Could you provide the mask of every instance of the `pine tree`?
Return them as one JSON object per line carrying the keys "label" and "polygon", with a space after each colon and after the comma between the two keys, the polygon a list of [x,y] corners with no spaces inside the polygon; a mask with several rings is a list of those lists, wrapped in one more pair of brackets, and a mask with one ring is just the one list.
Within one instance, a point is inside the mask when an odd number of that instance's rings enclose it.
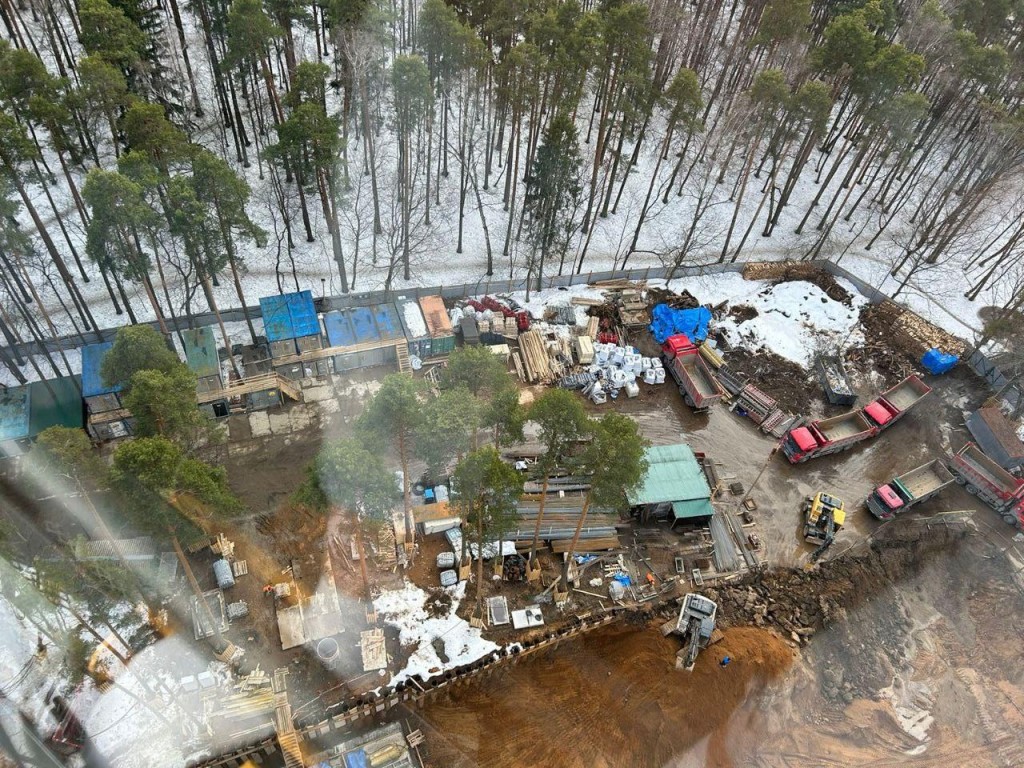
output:
{"label": "pine tree", "polygon": [[567,115],[561,114],[551,119],[528,179],[524,205],[527,218],[528,236],[531,254],[528,264],[528,280],[534,277],[536,290],[541,290],[546,258],[559,259],[559,274],[561,274],[567,252],[575,235],[582,227],[580,212],[583,200],[581,165],[582,164],[575,125]]}

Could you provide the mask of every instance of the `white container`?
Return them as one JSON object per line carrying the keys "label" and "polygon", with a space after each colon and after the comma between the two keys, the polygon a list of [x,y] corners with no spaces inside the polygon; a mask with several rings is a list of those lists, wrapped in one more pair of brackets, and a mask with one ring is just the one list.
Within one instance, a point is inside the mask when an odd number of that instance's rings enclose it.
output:
{"label": "white container", "polygon": [[628,381],[624,387],[627,397],[632,398],[639,396],[639,387],[635,381]]}
{"label": "white container", "polygon": [[646,384],[653,385],[657,383],[657,369],[647,368],[644,373],[643,379]]}
{"label": "white container", "polygon": [[655,384],[664,384],[666,380],[666,372],[663,366],[655,369],[656,379]]}
{"label": "white container", "polygon": [[458,582],[458,576],[455,570],[445,570],[440,573],[440,583],[442,587],[448,587],[455,586]]}
{"label": "white container", "polygon": [[452,569],[455,565],[455,556],[454,552],[446,551],[438,553],[436,560],[437,567],[440,569]]}

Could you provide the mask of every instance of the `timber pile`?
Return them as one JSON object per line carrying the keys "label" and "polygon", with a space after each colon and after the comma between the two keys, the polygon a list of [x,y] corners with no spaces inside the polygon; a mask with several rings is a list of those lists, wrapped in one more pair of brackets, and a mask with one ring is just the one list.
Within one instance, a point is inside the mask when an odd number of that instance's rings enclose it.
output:
{"label": "timber pile", "polygon": [[594,288],[610,290],[642,290],[646,289],[646,281],[633,281],[628,279],[620,278],[594,282],[589,285]]}
{"label": "timber pile", "polygon": [[[581,538],[577,543],[576,550],[577,553],[599,551],[614,549],[618,549],[621,545],[617,536],[585,539]],[[569,551],[571,544],[571,538],[552,541],[551,547],[553,553],[560,554]]]}
{"label": "timber pile", "polygon": [[520,351],[526,375],[526,380],[530,383],[549,383],[553,378],[546,346],[543,338],[537,330],[531,330],[520,334],[519,339]]}
{"label": "timber pile", "polygon": [[778,261],[772,262],[749,262],[744,265],[742,275],[745,280],[806,280],[812,282],[815,276],[821,271],[819,267],[810,262]]}
{"label": "timber pile", "polygon": [[648,303],[652,306],[656,304],[665,304],[674,309],[693,309],[700,306],[699,302],[690,292],[685,289],[678,293],[667,289],[657,287],[653,287],[648,292]]}
{"label": "timber pile", "polygon": [[935,347],[952,354],[963,355],[966,347],[965,342],[931,323],[913,312],[891,301],[886,301],[880,304],[866,307],[861,312],[861,323],[865,329],[866,347],[889,347],[907,356],[913,364],[917,364],[924,353]]}
{"label": "timber pile", "polygon": [[603,298],[595,298],[579,296],[573,296],[570,301],[571,305],[587,307],[600,306],[606,302]]}

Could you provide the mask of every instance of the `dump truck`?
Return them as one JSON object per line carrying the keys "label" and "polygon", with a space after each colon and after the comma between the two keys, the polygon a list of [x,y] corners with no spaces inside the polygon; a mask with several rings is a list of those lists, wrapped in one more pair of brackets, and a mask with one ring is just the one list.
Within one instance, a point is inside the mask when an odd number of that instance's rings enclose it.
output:
{"label": "dump truck", "polygon": [[954,481],[954,477],[941,460],[936,459],[894,478],[888,483],[879,486],[873,490],[866,500],[866,505],[871,515],[880,520],[888,520],[912,507],[933,497]]}
{"label": "dump truck", "polygon": [[663,354],[664,365],[677,384],[684,401],[697,412],[705,412],[727,394],[699,353],[699,348],[690,342],[685,335],[679,334],[668,338],[663,346]]}
{"label": "dump truck", "polygon": [[964,487],[970,494],[975,495],[998,513],[1006,523],[1014,526],[1019,529],[1024,529],[1024,481],[1012,475],[984,453],[973,443],[968,442],[962,449],[952,456],[947,466],[954,476],[956,482]]}
{"label": "dump truck", "polygon": [[815,562],[834,541],[836,535],[845,523],[845,510],[843,500],[822,491],[805,500],[803,507],[805,518],[803,533],[805,540],[819,545],[810,558]]}
{"label": "dump truck", "polygon": [[838,416],[812,422],[794,427],[787,432],[782,441],[782,449],[790,463],[801,463],[810,459],[843,451],[864,440],[872,438],[895,423],[928,394],[932,390],[915,375],[911,375],[862,408]]}
{"label": "dump truck", "polygon": [[717,603],[698,593],[688,593],[684,598],[674,632],[683,638],[685,646],[677,655],[677,667],[690,671],[694,668],[695,662],[700,650],[708,646],[715,628]]}

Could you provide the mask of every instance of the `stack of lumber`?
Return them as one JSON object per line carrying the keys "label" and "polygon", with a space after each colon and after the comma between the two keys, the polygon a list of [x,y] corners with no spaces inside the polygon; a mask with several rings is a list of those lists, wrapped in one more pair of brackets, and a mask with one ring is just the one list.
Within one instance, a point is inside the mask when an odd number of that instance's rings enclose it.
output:
{"label": "stack of lumber", "polygon": [[933,348],[938,348],[945,352],[962,356],[965,351],[966,345],[963,341],[931,323],[913,312],[891,302],[885,302],[892,305],[898,313],[895,322],[896,328],[918,343],[922,354]]}
{"label": "stack of lumber", "polygon": [[[585,538],[581,537],[576,546],[576,552],[587,552],[600,551],[619,548],[621,545],[616,535],[593,538]],[[557,554],[568,552],[571,545],[571,539],[556,540],[552,542],[552,551]]]}
{"label": "stack of lumber", "polygon": [[579,296],[573,296],[570,301],[571,305],[588,307],[604,305],[605,301],[603,298],[595,298]]}
{"label": "stack of lumber", "polygon": [[520,352],[525,374],[525,380],[531,383],[549,383],[553,378],[549,357],[544,340],[540,333],[534,329],[520,334],[519,339]]}

